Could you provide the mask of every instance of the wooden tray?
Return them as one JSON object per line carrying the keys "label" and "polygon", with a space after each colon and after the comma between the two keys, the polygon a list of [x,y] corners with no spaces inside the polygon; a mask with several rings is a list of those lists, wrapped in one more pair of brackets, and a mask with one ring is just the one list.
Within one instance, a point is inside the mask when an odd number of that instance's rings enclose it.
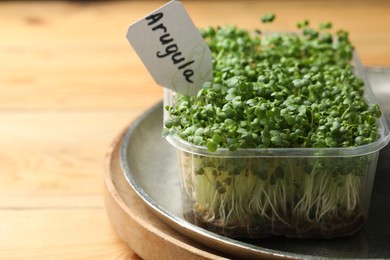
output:
{"label": "wooden tray", "polygon": [[120,141],[123,135],[123,131],[114,141],[109,150],[106,156],[105,162],[104,185],[104,198],[109,220],[117,233],[123,241],[129,245],[139,256],[145,259],[227,259],[210,249],[197,243],[174,230],[163,222],[153,214],[135,192],[131,189],[122,172],[119,161],[119,151]]}
{"label": "wooden tray", "polygon": [[[207,237],[200,242],[192,233],[185,233],[185,226],[180,226],[181,222],[172,222],[172,218],[164,220],[161,216],[168,209],[169,216],[174,216],[177,212],[165,202],[174,200],[171,193],[163,192],[171,186],[170,177],[170,168],[174,155],[167,145],[162,143],[161,133],[162,117],[162,104],[159,104],[147,111],[131,125],[122,132],[113,143],[107,155],[105,169],[105,200],[109,218],[114,228],[123,240],[137,253],[142,257],[149,259],[175,259],[179,258],[188,259],[218,259],[235,256],[245,257],[234,249],[238,246],[244,247],[245,256],[251,256],[271,250],[277,253],[271,256],[283,258],[305,258],[309,256],[316,256],[346,258],[387,258],[390,254],[389,239],[390,235],[388,221],[390,212],[387,206],[390,198],[387,194],[390,179],[388,175],[390,149],[389,145],[380,152],[376,179],[373,191],[368,222],[361,232],[356,237],[328,240],[297,240],[277,237],[259,240],[241,241],[234,243],[211,237]],[[390,79],[390,69],[372,68],[366,72],[389,123],[388,83]],[[123,174],[120,164],[120,142],[128,143],[129,139],[133,141],[131,157],[132,174],[136,174],[136,183],[130,184]],[[210,243],[216,241],[220,243]]]}

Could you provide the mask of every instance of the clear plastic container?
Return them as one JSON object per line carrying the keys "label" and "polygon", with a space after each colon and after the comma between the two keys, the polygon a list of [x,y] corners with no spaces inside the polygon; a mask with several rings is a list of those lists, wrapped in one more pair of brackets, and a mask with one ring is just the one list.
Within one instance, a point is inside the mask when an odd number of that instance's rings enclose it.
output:
{"label": "clear plastic container", "polygon": [[[186,220],[196,225],[219,234],[231,237],[248,237],[255,238],[279,235],[304,238],[315,237],[330,238],[355,234],[363,225],[367,217],[379,151],[388,143],[390,138],[387,124],[382,116],[378,123],[379,138],[375,142],[357,147],[345,148],[291,148],[239,149],[233,152],[220,147],[216,152],[209,152],[207,148],[189,143],[176,136],[167,136],[168,142],[177,148],[178,166],[182,187],[182,199],[183,215]],[[175,93],[167,89],[164,100],[166,105],[172,105],[175,99]],[[365,96],[368,103],[373,103],[374,98],[367,80]],[[362,67],[355,57],[355,65],[359,75],[364,79]]]}

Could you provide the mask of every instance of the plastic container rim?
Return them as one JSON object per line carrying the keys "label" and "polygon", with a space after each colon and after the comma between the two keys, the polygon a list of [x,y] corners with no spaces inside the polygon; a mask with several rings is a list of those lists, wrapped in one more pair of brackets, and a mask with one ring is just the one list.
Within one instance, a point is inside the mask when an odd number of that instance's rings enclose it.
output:
{"label": "plastic container rim", "polygon": [[[386,124],[380,131],[378,140],[372,143],[354,147],[340,148],[240,148],[235,151],[231,151],[227,148],[218,148],[217,151],[213,152],[208,151],[206,146],[198,146],[186,141],[175,135],[166,137],[167,141],[176,148],[183,151],[203,156],[216,157],[350,157],[366,155],[377,152],[388,144],[390,139],[389,132]],[[383,126],[383,122],[381,122],[379,126]]]}

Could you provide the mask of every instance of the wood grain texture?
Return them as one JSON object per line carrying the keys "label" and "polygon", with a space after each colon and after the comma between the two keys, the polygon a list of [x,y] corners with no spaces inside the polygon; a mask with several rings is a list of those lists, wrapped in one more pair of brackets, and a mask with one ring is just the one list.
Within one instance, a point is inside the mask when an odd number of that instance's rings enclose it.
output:
{"label": "wood grain texture", "polygon": [[17,196],[42,195],[72,195],[100,194],[102,190],[101,180],[103,160],[106,149],[123,125],[137,116],[140,112],[126,111],[118,111],[114,112],[106,111],[55,111],[35,112],[28,111],[24,112],[6,112],[0,113],[0,180],[0,194]]}
{"label": "wood grain texture", "polygon": [[[80,4],[61,2],[42,3],[38,2],[24,3],[3,3],[0,10],[0,31],[1,35],[0,50],[0,75],[2,90],[0,97],[0,108],[5,109],[36,108],[42,109],[59,108],[142,108],[156,102],[161,96],[161,88],[157,87],[130,46],[125,38],[127,26],[161,5],[163,1],[126,1],[110,3]],[[203,27],[209,25],[236,24],[245,28],[261,28],[258,18],[265,11],[276,11],[277,19],[270,29],[275,30],[293,30],[297,21],[307,18],[315,25],[323,21],[333,21],[335,28],[341,28],[350,31],[352,41],[358,50],[365,65],[390,65],[390,34],[390,20],[388,16],[390,2],[386,1],[214,1],[184,1],[185,6],[197,26]]]}
{"label": "wood grain texture", "polygon": [[86,208],[62,208],[30,209],[26,210],[0,209],[0,242],[0,250],[2,253],[1,259],[128,259],[133,254],[126,245],[122,243],[109,224],[103,207],[95,208],[84,207]]}
{"label": "wood grain texture", "polygon": [[143,203],[141,198],[131,189],[122,172],[119,160],[119,146],[122,135],[121,133],[114,141],[108,152],[105,160],[104,187],[104,198],[108,216],[112,225],[118,234],[137,254],[145,259],[158,259],[162,260],[179,259],[186,259],[190,260],[201,259],[227,259],[214,251],[186,237],[170,227],[162,221]]}
{"label": "wood grain texture", "polygon": [[[0,259],[134,259],[138,258],[116,234],[107,219],[103,201],[103,163],[105,154],[112,140],[128,123],[162,98],[162,89],[156,85],[125,38],[128,25],[160,6],[167,1],[118,1],[108,2],[30,1],[16,2],[0,1],[0,181]],[[290,1],[286,0],[270,1],[197,1],[183,0],[184,5],[197,26],[233,24],[250,29],[260,26],[257,18],[264,12],[275,11],[278,17],[270,30],[291,30],[296,22],[305,17],[315,23],[331,20],[336,28],[342,28],[350,31],[351,38],[365,65],[390,66],[390,2],[377,0],[363,1]]]}

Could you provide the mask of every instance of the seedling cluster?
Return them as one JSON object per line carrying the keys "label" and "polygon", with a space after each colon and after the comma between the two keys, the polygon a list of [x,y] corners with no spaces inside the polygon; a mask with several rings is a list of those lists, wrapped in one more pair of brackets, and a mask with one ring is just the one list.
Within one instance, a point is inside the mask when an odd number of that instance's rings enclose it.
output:
{"label": "seedling cluster", "polygon": [[[205,82],[198,95],[193,97],[176,94],[174,104],[166,107],[169,118],[164,123],[163,136],[174,135],[196,146],[206,147],[210,153],[218,153],[218,149],[227,149],[231,151],[253,148],[263,149],[274,148],[342,148],[355,147],[374,142],[378,139],[377,119],[382,116],[378,105],[366,103],[364,89],[365,82],[356,75],[352,62],[354,49],[345,30],[333,32],[331,23],[324,23],[314,30],[307,20],[297,23],[298,33],[266,33],[258,31],[252,32],[232,26],[212,27],[200,30],[213,55],[214,78],[212,82]],[[315,157],[274,157],[265,155],[261,157],[203,156],[181,151],[179,158],[186,198],[191,210],[186,213],[188,219],[213,231],[229,236],[246,236],[253,237],[281,234],[289,236],[308,237],[316,236],[329,237],[346,235],[356,232],[363,222],[367,211],[364,197],[371,192],[372,178],[365,173],[375,171],[377,154],[348,157],[323,157],[320,152]],[[271,23],[276,15],[269,13],[261,18],[262,23]]]}

